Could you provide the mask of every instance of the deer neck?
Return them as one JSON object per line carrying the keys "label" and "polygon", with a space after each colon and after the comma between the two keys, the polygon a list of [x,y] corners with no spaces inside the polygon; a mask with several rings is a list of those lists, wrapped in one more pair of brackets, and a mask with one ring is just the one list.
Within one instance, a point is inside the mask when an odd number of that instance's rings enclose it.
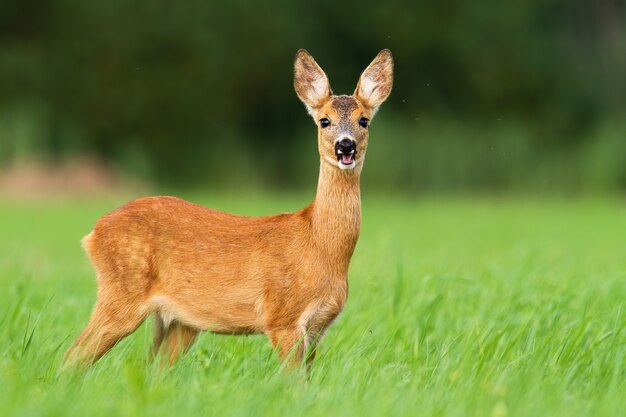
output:
{"label": "deer neck", "polygon": [[347,268],[359,235],[361,218],[360,185],[360,170],[342,171],[322,159],[320,166],[320,171],[316,198],[312,205],[311,219],[312,235],[317,247],[334,265],[347,272]]}

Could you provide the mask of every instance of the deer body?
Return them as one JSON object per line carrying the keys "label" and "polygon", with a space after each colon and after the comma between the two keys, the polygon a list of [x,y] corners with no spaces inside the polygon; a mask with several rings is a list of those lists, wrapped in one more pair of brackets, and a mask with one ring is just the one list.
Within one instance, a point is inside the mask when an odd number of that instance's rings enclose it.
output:
{"label": "deer body", "polygon": [[296,91],[314,117],[325,116],[336,121],[335,131],[329,141],[328,126],[319,129],[320,172],[316,197],[312,204],[297,212],[258,217],[239,216],[214,210],[173,197],[148,197],[135,200],[104,216],[97,222],[92,232],[83,239],[83,245],[97,273],[98,299],[90,322],[66,354],[67,361],[74,363],[91,363],[99,358],[121,339],[132,332],[151,314],[155,315],[155,351],[162,351],[170,362],[191,345],[199,331],[232,334],[265,333],[278,351],[280,358],[296,365],[313,359],[315,348],[324,332],[342,310],[347,300],[349,263],[359,236],[360,222],[360,175],[367,142],[367,132],[352,129],[365,117],[369,120],[391,89],[391,54],[387,51],[381,52],[360,78],[360,86],[372,66],[379,65],[369,78],[384,77],[374,84],[384,92],[377,100],[368,100],[358,86],[354,96],[332,96],[325,75],[309,54],[301,50],[296,57]]}

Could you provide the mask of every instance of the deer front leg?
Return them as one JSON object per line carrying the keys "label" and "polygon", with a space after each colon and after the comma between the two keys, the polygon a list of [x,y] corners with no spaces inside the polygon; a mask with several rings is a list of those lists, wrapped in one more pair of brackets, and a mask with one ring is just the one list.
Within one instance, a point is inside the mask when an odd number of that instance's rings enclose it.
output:
{"label": "deer front leg", "polygon": [[315,359],[317,347],[323,336],[325,331],[317,329],[313,330],[313,329],[307,333],[306,337],[306,341],[304,354],[306,359],[306,367],[308,372],[310,372],[313,360]]}
{"label": "deer front leg", "polygon": [[281,362],[285,364],[288,369],[297,369],[303,362],[306,350],[305,341],[305,336],[300,328],[287,328],[285,329],[276,329],[268,332],[268,338],[277,352]]}

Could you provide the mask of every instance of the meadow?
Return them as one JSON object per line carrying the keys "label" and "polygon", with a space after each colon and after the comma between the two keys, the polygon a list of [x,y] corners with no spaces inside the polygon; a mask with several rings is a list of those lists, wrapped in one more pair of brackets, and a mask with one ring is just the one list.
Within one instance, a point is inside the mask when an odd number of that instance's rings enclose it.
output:
{"label": "meadow", "polygon": [[[363,193],[363,228],[350,270],[350,296],[344,312],[323,340],[309,380],[281,372],[276,356],[264,336],[233,337],[203,334],[188,354],[172,368],[162,370],[146,361],[151,343],[152,323],[147,323],[85,372],[61,371],[62,354],[87,321],[95,298],[95,278],[79,242],[98,217],[124,202],[126,197],[19,202],[0,201],[0,416],[13,416],[332,416],[610,416],[622,415],[626,399],[626,200],[615,198],[552,199],[503,197],[401,199]],[[294,210],[308,203],[307,196],[229,195],[186,195],[191,200],[220,209],[250,215]]]}

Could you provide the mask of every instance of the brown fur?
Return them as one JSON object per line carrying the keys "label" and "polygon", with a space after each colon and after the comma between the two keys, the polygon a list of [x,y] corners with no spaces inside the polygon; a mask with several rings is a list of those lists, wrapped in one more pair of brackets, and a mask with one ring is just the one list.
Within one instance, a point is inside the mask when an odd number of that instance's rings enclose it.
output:
{"label": "brown fur", "polygon": [[[135,200],[101,218],[82,243],[96,270],[98,289],[97,301],[90,322],[66,354],[68,363],[90,363],[98,359],[120,340],[132,332],[151,314],[156,315],[154,351],[162,351],[166,360],[171,363],[192,344],[199,331],[232,334],[265,333],[277,349],[281,359],[298,366],[304,359],[312,360],[315,347],[324,332],[344,308],[348,292],[348,268],[360,231],[360,195],[359,182],[369,131],[358,124],[360,117],[371,118],[376,108],[390,93],[391,54],[383,50],[373,63],[383,55],[388,75],[380,75],[389,88],[386,94],[374,101],[354,96],[332,96],[325,74],[306,51],[300,50],[295,57],[295,89],[316,120],[326,116],[333,124],[319,131],[320,171],[316,199],[312,204],[295,213],[258,217],[239,216],[214,210],[173,197],[148,197]],[[339,170],[333,146],[344,135],[350,135],[357,143],[356,166],[351,170]]]}

